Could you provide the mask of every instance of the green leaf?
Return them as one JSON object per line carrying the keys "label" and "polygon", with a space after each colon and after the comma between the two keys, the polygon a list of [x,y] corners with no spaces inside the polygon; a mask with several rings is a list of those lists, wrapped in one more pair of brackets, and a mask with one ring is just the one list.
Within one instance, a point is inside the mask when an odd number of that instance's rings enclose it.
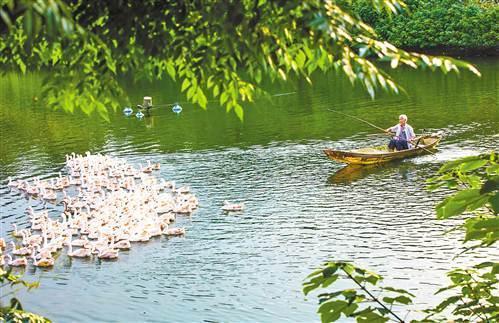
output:
{"label": "green leaf", "polygon": [[320,268],[318,269],[317,269],[308,275],[306,278],[310,278],[314,276],[318,276],[316,275],[322,274],[323,270],[324,269]]}
{"label": "green leaf", "polygon": [[350,305],[345,301],[341,300],[332,300],[334,301],[329,301],[324,303],[320,305],[318,309],[318,313],[320,313],[322,322],[330,322],[338,320],[341,316],[342,311]]}
{"label": "green leaf", "polygon": [[454,161],[448,162],[441,167],[439,171],[439,173],[443,173],[448,171],[459,166],[460,165],[465,162],[480,160],[482,159],[482,156],[478,155],[479,156],[470,156],[462,158],[459,159]]}
{"label": "green leaf", "polygon": [[499,175],[499,164],[495,164],[488,166],[486,169],[487,174],[490,175]]}
{"label": "green leaf", "polygon": [[492,275],[498,275],[499,273],[499,263],[494,263],[493,265],[492,272],[491,270]]}
{"label": "green leaf", "polygon": [[325,278],[331,277],[338,269],[339,268],[337,264],[335,263],[328,263],[328,266],[322,270],[322,273]]}
{"label": "green leaf", "polygon": [[17,64],[22,74],[25,74],[26,72],[26,66],[23,60],[19,58],[16,61]]}
{"label": "green leaf", "polygon": [[198,87],[197,90],[197,95],[198,101],[200,105],[203,109],[206,109],[207,103],[207,99],[204,93],[201,88],[202,87]]}
{"label": "green leaf", "polygon": [[383,323],[389,321],[389,318],[382,316],[374,312],[369,312],[357,317],[357,322],[362,323]]}
{"label": "green leaf", "polygon": [[346,272],[348,274],[352,275],[354,272],[356,267],[351,264],[347,263],[344,263],[342,267],[342,270]]}
{"label": "green leaf", "polygon": [[338,296],[339,295],[341,295],[343,291],[339,290],[341,291],[338,291],[330,293],[322,293],[318,295],[319,300],[320,298],[320,303],[322,303],[326,301],[334,298]]}
{"label": "green leaf", "polygon": [[304,288],[303,289],[305,296],[311,291],[317,288],[321,285],[324,280],[323,276],[321,275],[316,275],[316,276],[312,278],[304,283],[303,284]]}
{"label": "green leaf", "polygon": [[12,24],[11,20],[8,14],[5,10],[1,9],[0,10],[0,16],[4,22],[7,27],[10,28],[11,28]]}
{"label": "green leaf", "polygon": [[220,96],[220,104],[223,105],[228,99],[228,94],[225,90]]}
{"label": "green leaf", "polygon": [[415,297],[416,296],[411,293],[403,289],[398,289],[391,287],[383,287],[384,290],[389,291],[390,291],[401,294],[405,294],[409,295],[413,297]]}
{"label": "green leaf", "polygon": [[467,162],[462,163],[460,167],[461,172],[465,173],[479,168],[484,166],[490,161],[481,159],[479,160],[475,160]]}
{"label": "green leaf", "polygon": [[236,103],[234,107],[234,112],[235,110],[236,115],[239,119],[239,120],[243,121],[244,117],[244,112],[242,106]]}
{"label": "green leaf", "polygon": [[169,63],[166,64],[166,66],[167,72],[172,79],[175,80],[176,74],[176,73],[175,69],[174,64],[169,62]]}
{"label": "green leaf", "polygon": [[401,296],[396,297],[395,300],[396,302],[407,305],[410,304],[412,304],[412,300],[409,297],[401,295]]}
{"label": "green leaf", "polygon": [[357,304],[353,303],[352,304],[345,308],[343,310],[344,315],[348,316],[352,315],[359,306]]}
{"label": "green leaf", "polygon": [[295,58],[299,68],[303,68],[305,64],[306,58],[305,53],[304,55],[303,51],[299,50],[297,55],[296,58]]}
{"label": "green leaf", "polygon": [[441,312],[450,305],[459,302],[461,298],[459,297],[461,296],[451,296],[443,301],[439,304],[438,304],[436,308],[438,312]]}
{"label": "green leaf", "polygon": [[327,312],[321,313],[321,322],[325,323],[334,322],[338,320],[341,316],[342,311],[333,311],[331,312]]}
{"label": "green leaf", "polygon": [[495,195],[489,198],[489,202],[492,208],[495,215],[498,215],[499,213],[499,193],[498,191]]}
{"label": "green leaf", "polygon": [[395,69],[398,66],[400,58],[400,55],[396,55],[396,56],[392,58],[391,63],[391,68]]}
{"label": "green leaf", "polygon": [[480,269],[481,269],[494,266],[494,262],[487,261],[489,262],[484,262],[474,266],[475,268]]}
{"label": "green leaf", "polygon": [[481,196],[468,204],[466,208],[468,212],[469,211],[472,211],[485,205],[489,199],[489,196],[487,195],[479,195]]}
{"label": "green leaf", "polygon": [[464,243],[465,242],[473,240],[481,240],[485,238],[487,234],[487,232],[486,231],[474,230],[468,230],[465,235],[464,239]]}
{"label": "green leaf", "polygon": [[381,277],[377,275],[371,275],[367,276],[365,280],[371,284],[374,285],[376,285],[378,281],[379,281]]}
{"label": "green leaf", "polygon": [[482,197],[480,194],[478,189],[466,189],[468,190],[463,190],[447,198],[442,202],[438,204],[436,208],[437,212],[437,219],[445,219],[459,214],[465,211],[468,206],[469,205],[475,202]]}
{"label": "green leaf", "polygon": [[494,178],[487,180],[482,186],[481,191],[480,189],[480,194],[484,194],[489,193],[494,191],[499,190],[499,178]]}
{"label": "green leaf", "polygon": [[345,297],[346,300],[350,303],[356,298],[357,294],[357,292],[353,289],[345,289],[347,290],[343,290],[341,294]]}
{"label": "green leaf", "polygon": [[184,92],[191,84],[189,80],[190,79],[185,78],[187,79],[184,79],[184,80],[181,87],[181,92]]}
{"label": "green leaf", "polygon": [[339,276],[337,275],[333,275],[327,278],[323,281],[322,286],[323,288],[327,288],[329,286],[337,280]]}
{"label": "green leaf", "polygon": [[304,295],[307,296],[312,290],[316,289],[319,285],[317,284],[309,284],[311,285],[307,285],[303,287],[303,291],[302,289]]}
{"label": "green leaf", "polygon": [[497,217],[493,217],[495,218],[481,219],[479,220],[474,223],[473,228],[476,229],[492,229],[499,230],[499,218]]}
{"label": "green leaf", "polygon": [[384,303],[391,304],[393,304],[395,300],[395,298],[390,297],[386,296],[384,297],[382,298],[384,299],[382,299]]}

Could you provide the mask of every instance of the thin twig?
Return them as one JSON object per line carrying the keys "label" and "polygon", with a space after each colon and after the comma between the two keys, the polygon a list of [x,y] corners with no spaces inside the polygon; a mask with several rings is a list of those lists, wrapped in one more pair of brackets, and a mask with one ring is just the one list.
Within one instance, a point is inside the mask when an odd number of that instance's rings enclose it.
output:
{"label": "thin twig", "polygon": [[[468,305],[469,310],[475,315],[473,316],[476,316],[483,320],[483,322],[488,322],[488,320],[484,319],[479,315],[470,307]],[[462,297],[459,298],[463,304],[464,305],[466,305],[466,303],[463,299]],[[471,317],[473,317],[472,315]]]}
{"label": "thin twig", "polygon": [[[480,306],[480,307],[484,307],[481,303],[480,301],[481,299],[476,293],[474,289],[468,281],[466,285],[472,291],[473,291],[472,293],[475,297],[475,299]],[[469,275],[470,275],[471,279],[477,283],[478,285],[478,283],[474,278],[471,273],[467,270],[464,271]],[[476,314],[479,317],[485,320],[484,321],[484,322],[488,322],[487,318],[482,318],[480,315]],[[471,307],[470,305],[469,308],[474,314],[474,312]],[[490,296],[490,293],[489,294]]]}
{"label": "thin twig", "polygon": [[351,275],[346,271],[345,271],[343,267],[342,266],[342,270],[348,275],[348,277],[352,280],[365,292],[377,303],[380,305],[397,319],[400,323],[404,323],[404,320],[403,320],[395,313],[385,305],[381,302],[363,286]]}

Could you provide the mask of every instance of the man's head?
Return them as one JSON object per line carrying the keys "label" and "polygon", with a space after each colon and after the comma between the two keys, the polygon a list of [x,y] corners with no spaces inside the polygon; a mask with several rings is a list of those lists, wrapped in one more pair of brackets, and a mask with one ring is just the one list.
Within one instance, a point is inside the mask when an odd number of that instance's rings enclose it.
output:
{"label": "man's head", "polygon": [[401,114],[399,117],[399,123],[402,127],[403,126],[407,123],[408,118],[405,114]]}

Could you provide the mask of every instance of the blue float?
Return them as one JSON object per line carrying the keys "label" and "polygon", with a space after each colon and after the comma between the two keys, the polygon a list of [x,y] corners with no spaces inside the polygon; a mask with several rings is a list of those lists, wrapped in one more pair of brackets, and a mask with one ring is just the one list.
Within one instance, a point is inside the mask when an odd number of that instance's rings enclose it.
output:
{"label": "blue float", "polygon": [[144,113],[143,113],[140,111],[135,114],[135,115],[138,119],[142,119],[144,117]]}
{"label": "blue float", "polygon": [[182,112],[182,108],[179,104],[175,104],[172,108],[172,112],[173,112],[177,114],[180,114],[178,113]]}
{"label": "blue float", "polygon": [[123,111],[123,112],[126,116],[130,116],[133,112],[133,109],[130,107],[125,107]]}

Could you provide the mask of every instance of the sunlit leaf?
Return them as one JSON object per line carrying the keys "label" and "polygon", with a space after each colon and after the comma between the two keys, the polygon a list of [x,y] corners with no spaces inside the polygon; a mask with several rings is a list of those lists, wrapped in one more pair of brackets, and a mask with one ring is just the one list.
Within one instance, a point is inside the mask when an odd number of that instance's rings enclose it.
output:
{"label": "sunlit leaf", "polygon": [[447,198],[442,202],[438,204],[436,208],[437,212],[437,217],[440,219],[445,219],[459,214],[465,211],[468,205],[472,204],[472,203],[481,198],[480,193],[478,189],[467,189],[459,192]]}
{"label": "sunlit leaf", "polygon": [[499,213],[499,192],[496,193],[496,194],[491,197],[490,196],[489,202],[492,208],[495,215],[498,215]]}
{"label": "sunlit leaf", "polygon": [[479,159],[480,160],[475,160],[467,162],[462,163],[460,167],[460,170],[463,172],[468,172],[484,166],[489,162],[487,160]]}

